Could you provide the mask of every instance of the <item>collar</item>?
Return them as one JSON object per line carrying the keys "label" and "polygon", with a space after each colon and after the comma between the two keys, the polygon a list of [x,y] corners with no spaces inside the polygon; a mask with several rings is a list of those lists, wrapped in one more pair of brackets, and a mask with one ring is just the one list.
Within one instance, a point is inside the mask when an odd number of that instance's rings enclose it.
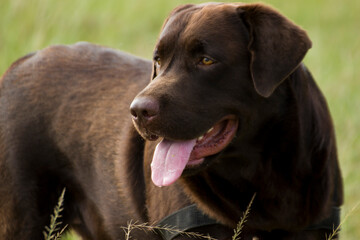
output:
{"label": "collar", "polygon": [[[217,224],[221,224],[220,223],[204,214],[201,210],[199,210],[195,204],[193,204],[177,211],[161,220],[157,225],[158,226],[164,228],[173,228],[181,231],[185,231],[199,227]],[[329,217],[315,224],[309,226],[305,229],[306,231],[323,229],[332,231],[337,228],[340,224],[340,215],[341,211],[339,207],[333,207],[331,213]],[[164,229],[158,229],[157,231],[159,232],[163,240],[171,240],[178,236],[181,233],[166,230]]]}
{"label": "collar", "polygon": [[[200,227],[217,224],[221,224],[215,220],[209,217],[199,210],[195,204],[188,206],[177,211],[161,220],[157,225],[157,226],[165,228],[173,228],[177,230],[186,231],[195,228]],[[163,240],[171,240],[180,234],[179,233],[165,230],[161,229],[157,231],[159,231],[161,236]]]}

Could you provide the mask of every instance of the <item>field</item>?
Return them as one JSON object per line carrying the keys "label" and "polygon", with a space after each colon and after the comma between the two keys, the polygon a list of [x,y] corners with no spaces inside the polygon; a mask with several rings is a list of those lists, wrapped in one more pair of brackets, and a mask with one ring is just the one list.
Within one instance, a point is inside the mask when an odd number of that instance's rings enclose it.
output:
{"label": "field", "polygon": [[[124,50],[139,56],[147,58],[151,57],[154,44],[163,21],[170,10],[177,5],[186,2],[177,0],[135,0],[131,1],[119,0],[115,1],[107,0],[64,0],[60,1],[50,0],[0,0],[0,76],[14,60],[26,54],[53,44],[68,44],[80,41],[87,41]],[[356,0],[300,0],[289,1],[279,0],[264,1],[271,5],[308,31],[309,35],[313,42],[313,47],[306,56],[305,61],[327,98],[336,128],[339,157],[342,170],[345,188],[345,204],[342,211],[343,218],[360,200],[360,102],[360,1]],[[360,206],[350,213],[342,227],[342,239],[351,240],[360,239]],[[72,236],[66,236],[67,240],[76,239]],[[193,2],[203,2],[194,0]]]}

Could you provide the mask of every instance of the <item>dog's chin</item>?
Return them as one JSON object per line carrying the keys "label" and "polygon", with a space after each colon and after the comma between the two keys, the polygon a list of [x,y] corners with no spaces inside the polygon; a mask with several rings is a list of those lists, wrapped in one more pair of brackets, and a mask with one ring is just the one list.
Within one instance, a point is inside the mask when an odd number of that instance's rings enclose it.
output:
{"label": "dog's chin", "polygon": [[227,115],[220,120],[204,133],[189,140],[178,140],[164,136],[160,136],[150,133],[145,134],[148,138],[148,140],[162,139],[155,149],[152,165],[153,182],[158,186],[166,186],[171,184],[181,176],[187,176],[195,174],[207,167],[216,157],[221,152],[226,148],[235,136],[238,128],[238,119],[233,115]]}

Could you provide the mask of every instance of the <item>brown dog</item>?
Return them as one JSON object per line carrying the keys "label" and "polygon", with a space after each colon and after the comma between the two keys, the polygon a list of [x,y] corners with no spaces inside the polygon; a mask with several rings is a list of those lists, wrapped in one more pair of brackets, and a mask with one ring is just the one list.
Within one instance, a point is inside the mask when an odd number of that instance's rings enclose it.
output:
{"label": "brown dog", "polygon": [[[257,4],[204,4],[182,6],[175,9],[165,23],[155,49],[153,66],[149,62],[112,49],[84,43],[68,46],[54,46],[27,56],[14,63],[1,79],[0,106],[0,239],[40,239],[62,189],[66,187],[65,201],[62,222],[75,230],[86,239],[125,239],[124,227],[130,221],[158,223],[207,234],[217,239],[230,239],[252,196],[256,193],[246,225],[241,235],[242,239],[324,239],[338,223],[338,208],[342,203],[342,182],[337,159],[334,131],[325,100],[305,66],[301,62],[311,44],[305,32],[270,7]],[[161,239],[160,235],[139,230],[131,232],[134,239]],[[165,238],[190,239],[184,236],[169,236],[163,231]],[[133,123],[142,137],[133,129]]]}

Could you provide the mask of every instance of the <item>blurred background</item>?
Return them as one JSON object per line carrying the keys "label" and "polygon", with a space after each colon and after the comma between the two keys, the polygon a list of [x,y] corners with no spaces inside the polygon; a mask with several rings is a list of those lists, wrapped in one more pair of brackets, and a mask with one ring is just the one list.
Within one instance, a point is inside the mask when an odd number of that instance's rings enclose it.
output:
{"label": "blurred background", "polygon": [[[338,153],[342,170],[345,188],[345,204],[342,210],[343,222],[341,235],[342,239],[351,240],[360,239],[360,207],[353,209],[360,201],[360,112],[360,70],[360,0],[296,0],[292,1],[280,0],[267,0],[262,2],[270,4],[307,31],[314,44],[305,58],[305,63],[311,71],[327,99],[333,117],[337,135]],[[191,2],[176,0],[116,0],[0,0],[0,76],[18,58],[30,52],[55,44],[70,44],[80,41],[87,41],[123,50],[142,57],[151,58],[154,45],[161,26],[168,13],[177,5]],[[63,238],[69,240],[78,239],[71,234]],[[191,3],[205,2],[195,0]]]}

